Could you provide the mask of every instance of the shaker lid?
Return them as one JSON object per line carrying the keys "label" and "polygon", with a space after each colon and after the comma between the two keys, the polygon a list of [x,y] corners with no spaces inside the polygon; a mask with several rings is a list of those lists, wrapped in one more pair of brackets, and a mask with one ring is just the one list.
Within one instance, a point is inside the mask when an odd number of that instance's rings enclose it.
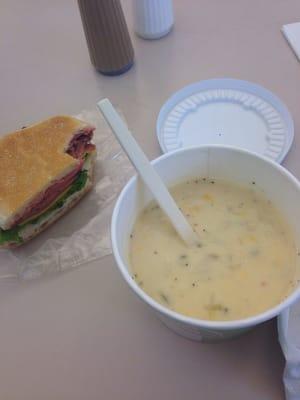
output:
{"label": "shaker lid", "polygon": [[259,85],[246,81],[231,79],[212,79],[198,82],[185,87],[171,96],[160,110],[156,126],[158,139],[163,152],[173,151],[183,147],[188,147],[207,144],[226,144],[249,150],[281,163],[291,147],[294,136],[294,126],[292,117],[287,108],[277,96]]}

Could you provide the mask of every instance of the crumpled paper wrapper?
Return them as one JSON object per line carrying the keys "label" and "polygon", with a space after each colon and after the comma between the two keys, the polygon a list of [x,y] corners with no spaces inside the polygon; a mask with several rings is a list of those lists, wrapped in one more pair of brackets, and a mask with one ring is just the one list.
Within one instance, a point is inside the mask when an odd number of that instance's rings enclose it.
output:
{"label": "crumpled paper wrapper", "polygon": [[90,123],[96,127],[93,140],[97,148],[97,155],[95,166],[94,187],[82,200],[63,217],[31,241],[15,250],[0,250],[0,279],[14,278],[18,277],[26,279],[30,279],[80,266],[93,260],[99,259],[111,253],[110,230],[110,220],[115,200],[121,189],[134,172],[131,164],[98,110],[94,109],[82,112],[75,116]]}

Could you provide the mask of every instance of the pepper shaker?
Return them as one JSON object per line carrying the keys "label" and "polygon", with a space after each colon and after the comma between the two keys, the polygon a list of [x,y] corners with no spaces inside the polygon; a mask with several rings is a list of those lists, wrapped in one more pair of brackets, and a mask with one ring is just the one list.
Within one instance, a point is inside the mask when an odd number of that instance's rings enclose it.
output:
{"label": "pepper shaker", "polygon": [[121,5],[120,0],[78,0],[78,3],[89,52],[92,63],[97,70],[103,74],[108,75],[118,75],[123,73],[130,69],[133,64],[134,58],[134,51]]}

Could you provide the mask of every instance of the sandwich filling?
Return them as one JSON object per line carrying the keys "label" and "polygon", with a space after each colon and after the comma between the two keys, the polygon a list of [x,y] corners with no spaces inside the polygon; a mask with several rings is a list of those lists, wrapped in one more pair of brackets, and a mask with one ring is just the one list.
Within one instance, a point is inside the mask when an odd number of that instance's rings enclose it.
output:
{"label": "sandwich filling", "polygon": [[74,158],[78,159],[78,162],[73,170],[60,179],[55,181],[43,192],[38,194],[34,200],[29,204],[21,214],[17,214],[10,229],[4,230],[0,228],[0,246],[7,242],[12,243],[23,243],[22,232],[31,225],[35,225],[41,223],[64,206],[74,194],[79,192],[84,189],[89,179],[89,170],[91,166],[91,160],[96,146],[90,142],[95,128],[89,127],[75,134],[69,144],[66,152]]}

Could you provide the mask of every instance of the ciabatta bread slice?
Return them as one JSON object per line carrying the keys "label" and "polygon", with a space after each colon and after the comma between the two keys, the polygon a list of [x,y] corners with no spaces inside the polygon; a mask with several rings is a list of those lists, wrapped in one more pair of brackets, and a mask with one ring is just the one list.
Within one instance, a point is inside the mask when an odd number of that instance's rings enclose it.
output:
{"label": "ciabatta bread slice", "polygon": [[[0,139],[0,227],[4,230],[10,229],[17,223],[22,222],[22,217],[27,218],[31,205],[35,206],[45,191],[68,175],[72,177],[72,170],[75,174],[81,169],[83,162],[75,140],[83,136],[81,143],[85,142],[86,147],[93,146],[88,143],[94,129],[91,125],[70,116],[57,116],[7,135]],[[76,144],[77,149],[73,150]]]}

